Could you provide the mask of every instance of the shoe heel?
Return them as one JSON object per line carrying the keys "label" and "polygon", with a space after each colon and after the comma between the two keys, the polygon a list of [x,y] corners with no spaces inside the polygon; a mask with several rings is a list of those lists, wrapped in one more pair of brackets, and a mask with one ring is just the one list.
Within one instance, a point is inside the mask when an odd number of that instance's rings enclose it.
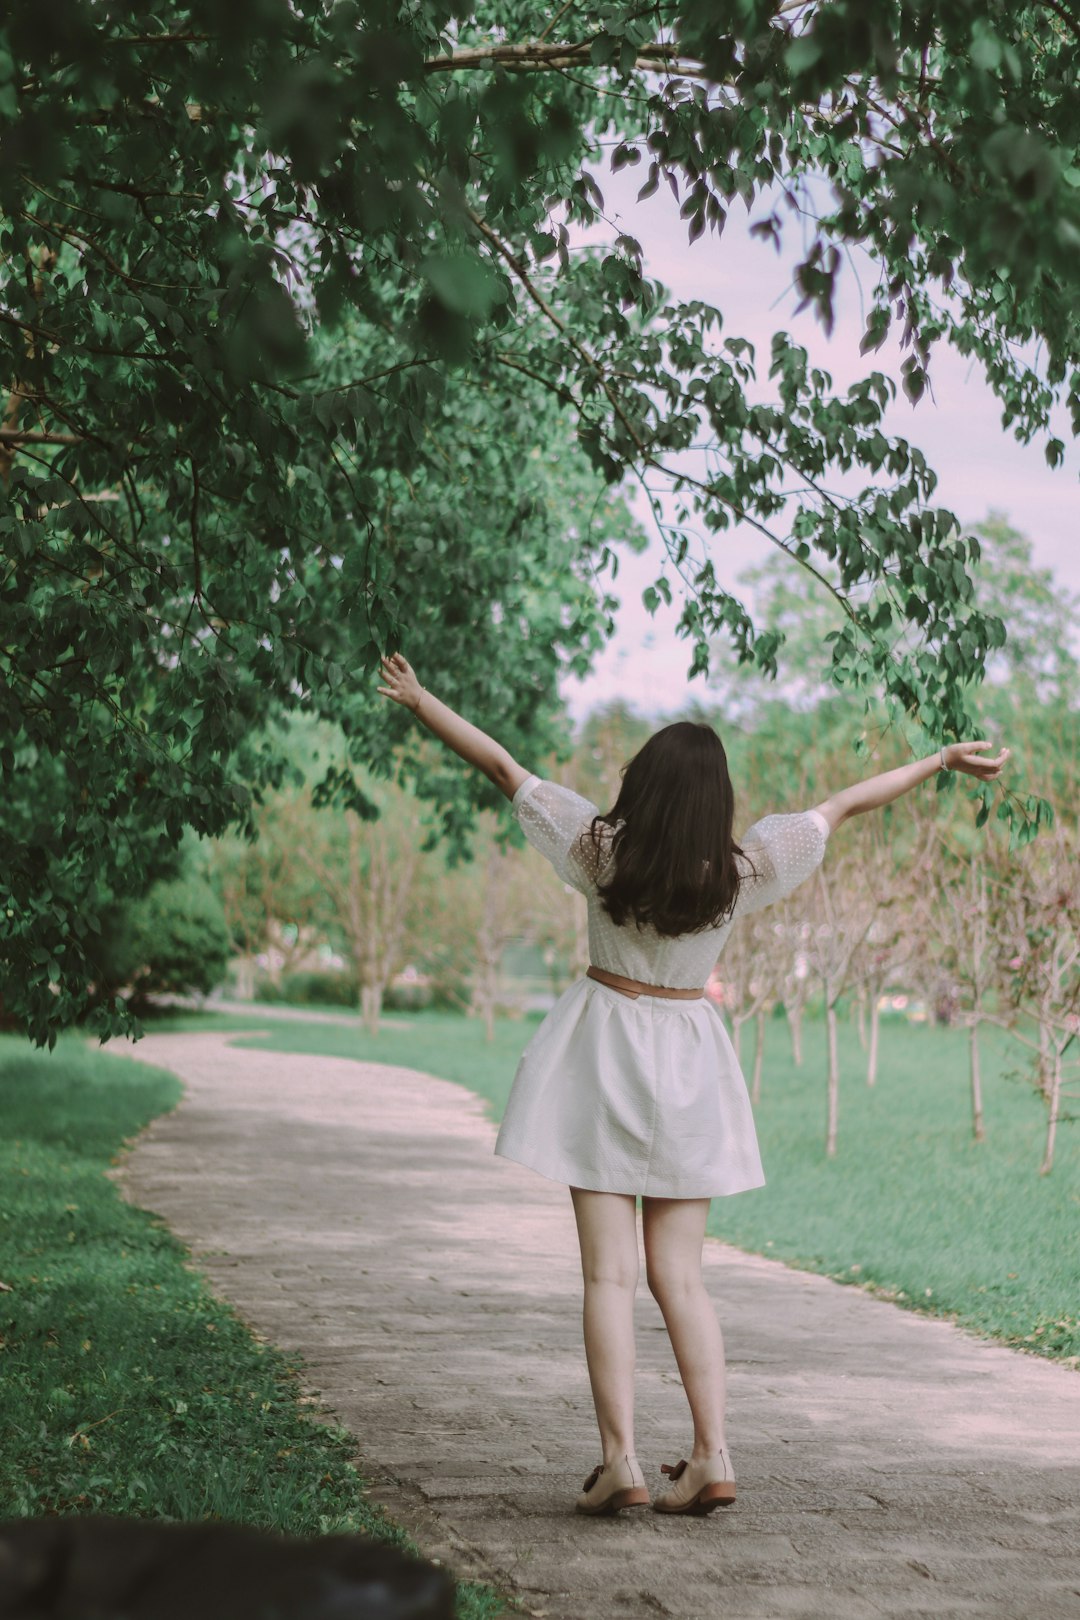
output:
{"label": "shoe heel", "polygon": [[708,1513],[719,1507],[734,1505],[735,1497],[735,1484],[732,1480],[707,1484],[698,1495],[696,1507],[699,1512]]}
{"label": "shoe heel", "polygon": [[629,1488],[618,1491],[611,1497],[611,1511],[616,1512],[628,1507],[648,1505],[650,1499],[646,1487]]}

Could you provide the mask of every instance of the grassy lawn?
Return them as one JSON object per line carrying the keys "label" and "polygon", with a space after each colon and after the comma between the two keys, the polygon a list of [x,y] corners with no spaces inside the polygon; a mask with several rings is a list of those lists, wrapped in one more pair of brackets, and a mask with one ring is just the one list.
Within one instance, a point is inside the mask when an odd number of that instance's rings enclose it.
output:
{"label": "grassy lawn", "polygon": [[1061,1125],[1055,1166],[1050,1176],[1040,1176],[1046,1117],[1044,1105],[1018,1073],[1020,1050],[1003,1031],[981,1031],[986,1141],[975,1144],[971,1133],[966,1032],[896,1021],[883,1024],[878,1083],[866,1086],[864,1056],[852,1027],[841,1029],[842,1070],[838,1156],[825,1159],[825,1033],[823,1021],[805,1026],[803,1069],[792,1068],[786,1025],[774,1022],[767,1029],[762,1100],[757,1113],[767,1187],[713,1205],[710,1229],[730,1242],[886,1295],[904,1305],[954,1319],[969,1328],[1047,1357],[1080,1361],[1080,1131]]}
{"label": "grassy lawn", "polygon": [[[12,1036],[0,1040],[0,1295],[0,1518],[97,1512],[188,1521],[216,1518],[301,1535],[360,1531],[416,1551],[408,1537],[365,1499],[365,1483],[349,1460],[355,1445],[347,1432],[314,1417],[315,1403],[301,1396],[298,1361],[257,1340],[189,1265],[187,1252],[156,1216],[126,1204],[103,1173],[124,1141],[180,1100],[181,1086],[171,1074],[91,1047],[69,1034],[48,1054]],[[494,1620],[507,1606],[488,1586],[462,1582],[458,1596],[459,1620]]]}
{"label": "grassy lawn", "polygon": [[[1019,1065],[1020,1049],[1003,1031],[983,1030],[984,1105],[988,1140],[975,1145],[970,1133],[966,1031],[883,1020],[878,1082],[872,1089],[865,1084],[865,1059],[853,1027],[845,1018],[840,1029],[841,1082],[839,1152],[832,1162],[825,1158],[825,1035],[823,1022],[807,1018],[804,1030],[805,1062],[795,1069],[784,1020],[769,1023],[758,1125],[767,1186],[712,1205],[710,1230],[734,1245],[885,1294],[905,1307],[950,1317],[970,1328],[1045,1356],[1066,1360],[1080,1358],[1080,1134],[1070,1123],[1060,1126],[1056,1166],[1049,1177],[1038,1176],[1046,1111],[1026,1082],[1009,1073]],[[486,1044],[480,1022],[455,1015],[401,1014],[373,1040],[347,1015],[339,1025],[265,1023],[266,1034],[242,1039],[243,1046],[361,1058],[409,1066],[461,1083],[486,1098],[492,1118],[500,1119],[520,1052],[536,1022],[499,1022],[494,1043]],[[152,1028],[258,1027],[258,1010],[250,1016],[184,1015],[153,1022]],[[743,1067],[750,1073],[754,1041],[749,1031],[744,1040]]]}

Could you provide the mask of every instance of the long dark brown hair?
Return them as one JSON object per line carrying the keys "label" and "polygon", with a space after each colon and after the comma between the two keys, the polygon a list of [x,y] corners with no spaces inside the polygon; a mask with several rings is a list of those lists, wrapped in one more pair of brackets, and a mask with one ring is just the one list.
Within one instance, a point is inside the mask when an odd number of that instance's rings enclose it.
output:
{"label": "long dark brown hair", "polygon": [[672,937],[721,926],[733,907],[742,880],[735,857],[744,853],[733,840],[734,794],[722,741],[710,724],[676,722],[655,733],[623,768],[621,789],[612,810],[593,819],[589,830],[599,858],[606,828],[616,828],[610,844],[614,870],[597,888],[604,908],[618,926],[633,918],[639,928],[650,926],[663,936]]}

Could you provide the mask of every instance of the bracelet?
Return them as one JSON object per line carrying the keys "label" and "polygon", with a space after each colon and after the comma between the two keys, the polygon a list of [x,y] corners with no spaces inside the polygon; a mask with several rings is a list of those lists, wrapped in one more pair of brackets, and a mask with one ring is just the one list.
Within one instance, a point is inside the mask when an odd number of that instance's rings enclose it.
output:
{"label": "bracelet", "polygon": [[954,769],[952,767],[948,766],[945,759],[945,745],[942,745],[939,754],[941,769],[946,771]]}

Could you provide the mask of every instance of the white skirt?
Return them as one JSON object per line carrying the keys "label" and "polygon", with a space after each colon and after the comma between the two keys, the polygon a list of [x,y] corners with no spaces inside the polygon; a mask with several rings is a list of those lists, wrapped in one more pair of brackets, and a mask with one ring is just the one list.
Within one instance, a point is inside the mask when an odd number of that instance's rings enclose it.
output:
{"label": "white skirt", "polygon": [[609,986],[584,977],[570,986],[545,1017],[520,1059],[494,1151],[555,1181],[586,1189],[656,1197],[697,1198],[732,1194],[765,1185],[752,1109],[745,1081],[719,1011],[706,998],[682,1000],[643,995],[633,1000]]}

